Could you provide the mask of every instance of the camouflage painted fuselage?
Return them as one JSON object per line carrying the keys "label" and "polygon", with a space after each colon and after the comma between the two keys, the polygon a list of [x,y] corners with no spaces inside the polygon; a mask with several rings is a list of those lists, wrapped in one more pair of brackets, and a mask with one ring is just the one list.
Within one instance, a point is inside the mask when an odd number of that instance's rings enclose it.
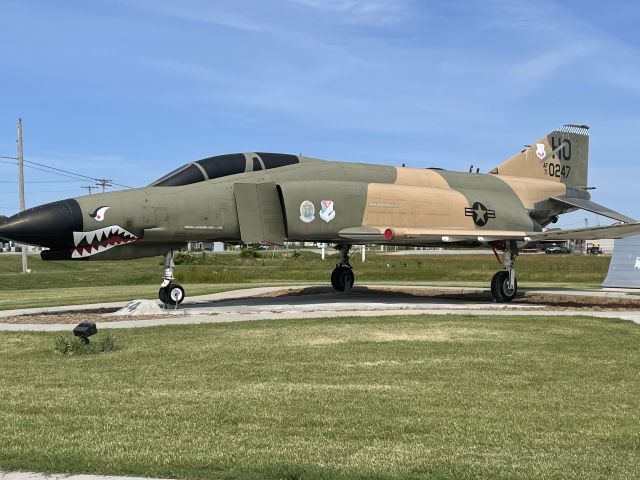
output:
{"label": "camouflage painted fuselage", "polygon": [[[42,256],[46,259],[123,259],[162,254],[189,241],[258,242],[312,241],[349,244],[374,243],[417,245],[492,243],[511,238],[522,238],[540,231],[560,214],[576,208],[561,199],[589,200],[586,190],[588,139],[586,128],[575,127],[556,130],[486,174],[453,172],[437,169],[420,169],[356,163],[336,162],[283,154],[249,153],[213,157],[185,165],[148,187],[81,197],[34,208],[12,217],[2,236],[12,233],[14,240],[50,247]],[[51,217],[55,209],[66,231],[47,235],[44,227],[36,228],[40,217],[51,233]],[[19,226],[28,224],[33,228],[16,231]]]}

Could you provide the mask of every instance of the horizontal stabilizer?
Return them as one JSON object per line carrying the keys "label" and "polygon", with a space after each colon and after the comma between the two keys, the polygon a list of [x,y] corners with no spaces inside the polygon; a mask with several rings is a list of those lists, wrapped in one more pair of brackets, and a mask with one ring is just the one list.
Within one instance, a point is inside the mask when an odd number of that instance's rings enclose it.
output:
{"label": "horizontal stabilizer", "polygon": [[609,218],[627,223],[635,223],[636,220],[606,207],[586,199],[551,197],[551,199],[562,204],[582,209]]}

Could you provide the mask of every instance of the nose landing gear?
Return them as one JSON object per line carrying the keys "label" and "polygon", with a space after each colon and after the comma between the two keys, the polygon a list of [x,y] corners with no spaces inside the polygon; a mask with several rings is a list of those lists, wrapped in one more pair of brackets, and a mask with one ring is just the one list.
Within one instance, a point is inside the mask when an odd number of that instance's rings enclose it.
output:
{"label": "nose landing gear", "polygon": [[164,265],[164,272],[163,281],[159,290],[159,300],[165,305],[177,306],[177,305],[181,304],[185,297],[185,289],[180,285],[172,282],[174,278],[173,270],[175,265],[173,259],[173,251],[171,250],[165,254]]}
{"label": "nose landing gear", "polygon": [[495,303],[503,303],[510,302],[516,296],[517,290],[517,282],[514,263],[519,251],[516,241],[508,241],[506,245],[502,260],[505,270],[497,272],[493,277],[491,283],[491,290]]}
{"label": "nose landing gear", "polygon": [[355,281],[355,277],[351,266],[349,263],[349,255],[348,255],[351,245],[345,244],[341,244],[336,246],[339,252],[339,262],[331,274],[331,283],[333,288],[338,291],[345,292],[349,292]]}

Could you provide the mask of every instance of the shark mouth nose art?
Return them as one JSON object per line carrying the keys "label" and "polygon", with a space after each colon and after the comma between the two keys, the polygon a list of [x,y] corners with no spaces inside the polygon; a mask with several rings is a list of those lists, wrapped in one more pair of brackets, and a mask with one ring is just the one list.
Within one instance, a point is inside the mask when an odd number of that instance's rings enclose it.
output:
{"label": "shark mouth nose art", "polygon": [[130,243],[139,240],[138,237],[118,225],[113,225],[88,232],[73,232],[73,235],[75,247],[73,248],[71,258],[75,259],[88,257],[100,253],[104,252],[114,247]]}

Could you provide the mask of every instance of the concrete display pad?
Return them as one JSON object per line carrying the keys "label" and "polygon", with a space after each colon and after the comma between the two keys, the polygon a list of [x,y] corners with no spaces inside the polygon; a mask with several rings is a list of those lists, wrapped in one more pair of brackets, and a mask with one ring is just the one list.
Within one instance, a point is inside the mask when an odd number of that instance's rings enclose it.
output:
{"label": "concrete display pad", "polygon": [[168,325],[233,322],[240,321],[330,317],[435,314],[569,316],[577,315],[622,319],[640,323],[640,297],[623,292],[562,290],[558,291],[527,291],[514,302],[497,304],[490,301],[487,289],[479,288],[402,286],[381,286],[357,287],[349,294],[336,292],[325,286],[283,286],[245,289],[191,298],[178,308],[159,309],[157,314],[142,316],[126,321],[116,311],[128,302],[106,304],[17,310],[0,312],[0,331],[66,331],[81,321],[95,321],[99,329],[112,328],[135,328]]}

